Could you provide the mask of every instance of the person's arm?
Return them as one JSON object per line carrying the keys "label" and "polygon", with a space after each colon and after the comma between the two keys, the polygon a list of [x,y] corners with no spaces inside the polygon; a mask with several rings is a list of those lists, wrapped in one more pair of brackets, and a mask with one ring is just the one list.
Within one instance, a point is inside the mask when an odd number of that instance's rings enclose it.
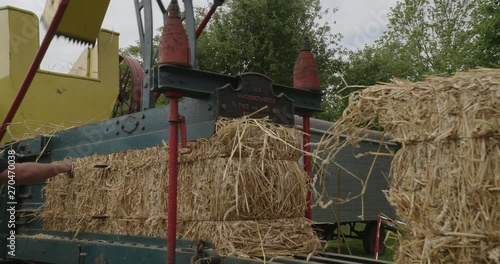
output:
{"label": "person's arm", "polygon": [[[61,173],[71,172],[72,168],[72,162],[67,160],[65,161],[57,162],[48,164],[28,162],[24,163],[16,163],[13,171],[15,178],[16,185],[21,185],[37,183],[45,181],[47,179],[57,175]],[[0,171],[0,183],[6,183],[9,179],[9,170]]]}

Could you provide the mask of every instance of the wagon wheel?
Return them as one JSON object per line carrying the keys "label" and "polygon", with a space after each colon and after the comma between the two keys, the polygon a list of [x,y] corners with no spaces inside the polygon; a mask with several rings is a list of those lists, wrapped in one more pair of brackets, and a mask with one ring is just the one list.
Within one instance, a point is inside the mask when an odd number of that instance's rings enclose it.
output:
{"label": "wagon wheel", "polygon": [[120,74],[119,79],[119,93],[113,109],[113,117],[116,117],[141,111],[142,84],[144,75],[143,69],[139,61],[131,56],[119,55],[119,70]]}

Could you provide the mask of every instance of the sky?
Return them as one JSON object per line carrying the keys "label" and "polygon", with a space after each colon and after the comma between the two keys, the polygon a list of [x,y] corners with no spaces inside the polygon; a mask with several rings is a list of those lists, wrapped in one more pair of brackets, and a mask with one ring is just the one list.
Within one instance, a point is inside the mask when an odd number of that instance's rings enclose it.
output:
{"label": "sky", "polygon": [[[343,46],[349,49],[354,49],[361,48],[366,44],[371,44],[375,40],[385,31],[387,23],[387,13],[397,0],[320,0],[323,9],[328,9],[339,8],[338,12],[328,14],[323,19],[331,25],[333,34],[339,32],[344,36],[341,42]],[[134,45],[139,38],[135,13],[134,2],[131,0],[111,0],[104,22],[102,27],[120,33],[120,47],[126,47],[130,45]],[[41,65],[41,69],[59,72],[68,72],[72,65],[76,60],[81,52],[86,48],[82,45],[74,44],[61,37],[53,40]],[[46,0],[0,0],[0,7],[8,5],[32,11],[40,17],[43,12]],[[159,28],[162,24],[162,20],[161,13],[157,7],[156,2],[153,0],[154,8],[153,16],[154,18],[154,28]],[[193,0],[194,7],[209,7],[211,1],[207,0]],[[44,27],[40,23],[40,42],[43,38],[46,31]],[[164,0],[164,4],[168,6],[168,2]]]}

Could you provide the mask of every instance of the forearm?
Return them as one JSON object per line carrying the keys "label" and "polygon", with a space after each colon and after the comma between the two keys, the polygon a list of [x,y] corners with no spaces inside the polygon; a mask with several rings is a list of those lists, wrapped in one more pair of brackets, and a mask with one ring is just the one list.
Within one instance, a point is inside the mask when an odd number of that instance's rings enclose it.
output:
{"label": "forearm", "polygon": [[15,181],[17,185],[21,185],[37,183],[42,182],[49,178],[57,175],[61,173],[70,172],[72,167],[66,163],[50,163],[52,164],[34,163],[29,162],[27,163],[17,163],[13,172],[15,176]]}

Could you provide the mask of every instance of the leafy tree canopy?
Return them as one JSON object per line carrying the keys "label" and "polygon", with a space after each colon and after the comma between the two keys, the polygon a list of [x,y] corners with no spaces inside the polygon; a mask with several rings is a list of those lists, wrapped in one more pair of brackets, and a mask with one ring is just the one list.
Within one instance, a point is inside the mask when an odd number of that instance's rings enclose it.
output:
{"label": "leafy tree canopy", "polygon": [[234,75],[246,72],[258,72],[268,76],[277,83],[291,86],[293,78],[293,68],[304,37],[311,39],[312,49],[318,64],[321,86],[325,87],[335,83],[334,73],[340,69],[340,62],[338,58],[340,34],[333,34],[329,24],[320,25],[318,21],[329,12],[336,12],[336,10],[322,11],[319,0],[232,0],[225,3],[222,9],[215,14],[209,26],[199,39],[197,53],[198,65],[200,69],[218,72],[230,75]]}
{"label": "leafy tree canopy", "polygon": [[[293,69],[303,38],[309,38],[320,70],[321,87],[326,88],[323,106],[325,112],[316,116],[324,119],[333,120],[341,114],[346,104],[346,97],[350,92],[360,89],[360,85],[368,86],[380,82],[386,82],[395,77],[417,81],[431,74],[446,75],[476,67],[494,67],[500,65],[500,3],[496,0],[400,0],[391,10],[388,16],[389,22],[383,36],[373,44],[358,50],[346,52],[339,44],[342,35],[333,33],[329,25],[319,23],[324,16],[337,10],[321,10],[320,0],[228,0],[215,14],[210,23],[199,39],[197,46],[197,65],[199,69],[231,75],[235,75],[245,72],[257,72],[267,75],[277,83],[292,86]],[[139,46],[130,46],[122,51],[135,56],[139,54]],[[199,21],[206,10],[198,9],[197,15]],[[340,82],[340,71],[344,81]]]}
{"label": "leafy tree canopy", "polygon": [[499,2],[494,0],[405,0],[397,3],[392,9],[388,16],[389,20],[388,28],[381,38],[373,45],[367,46],[362,50],[351,52],[349,56],[349,62],[344,70],[349,84],[373,85],[377,82],[384,82],[396,77],[414,80],[418,80],[429,74],[450,75],[458,71],[462,71],[479,66],[490,67],[500,64],[500,9]]}
{"label": "leafy tree canopy", "polygon": [[374,44],[366,46],[362,49],[348,52],[347,60],[342,71],[347,87],[343,86],[332,92],[335,96],[326,97],[329,101],[326,105],[335,105],[335,111],[329,114],[334,118],[340,115],[347,103],[346,95],[354,91],[379,82],[386,82],[395,77],[406,79],[413,81],[421,80],[427,75],[450,75],[456,72],[478,67],[498,67],[500,63],[500,3],[496,0],[401,0],[393,7],[388,15],[389,23],[386,30],[380,39],[376,40]]}
{"label": "leafy tree canopy", "polygon": [[[339,81],[332,75],[340,69],[341,63],[338,58],[341,48],[339,44],[340,34],[333,34],[330,26],[326,23],[322,24],[318,22],[326,15],[337,10],[322,10],[319,0],[227,0],[216,12],[198,40],[197,45],[197,68],[203,70],[230,75],[235,75],[247,72],[259,72],[271,78],[277,83],[291,86],[293,78],[293,68],[304,38],[308,38],[317,61],[320,72],[320,81],[323,88]],[[140,42],[120,50],[122,53],[140,58]],[[198,22],[205,15],[206,9],[198,8],[196,12]],[[155,47],[159,44],[160,28],[153,42]]]}

